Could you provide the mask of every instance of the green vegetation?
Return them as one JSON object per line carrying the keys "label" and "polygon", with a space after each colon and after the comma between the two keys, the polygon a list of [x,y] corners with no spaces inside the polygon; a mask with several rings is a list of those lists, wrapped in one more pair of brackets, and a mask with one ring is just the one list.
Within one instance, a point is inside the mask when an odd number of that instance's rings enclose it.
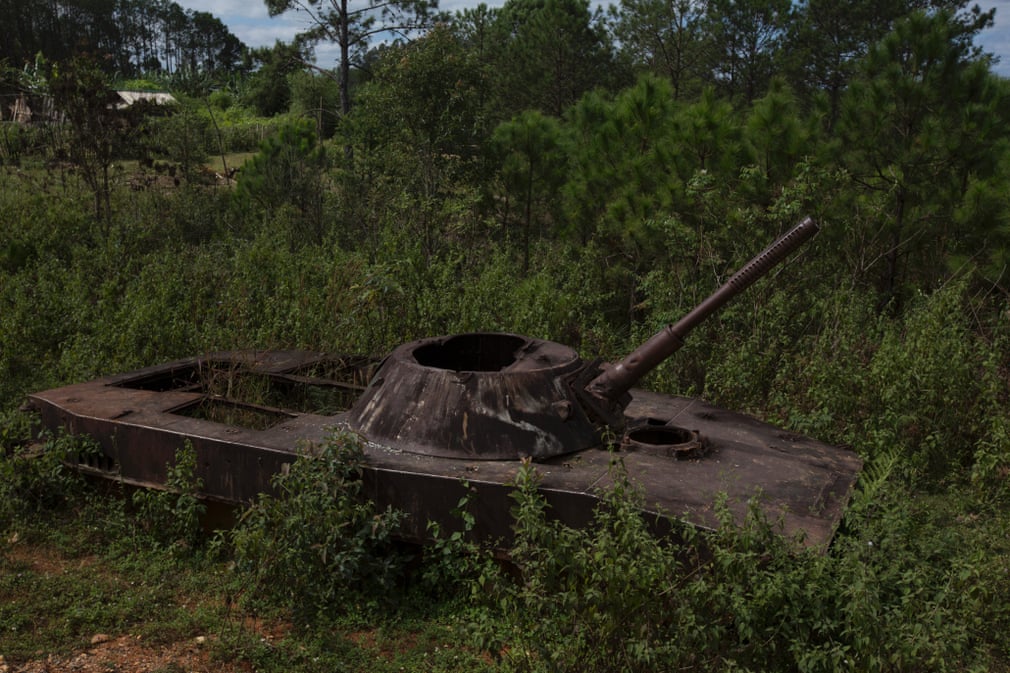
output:
{"label": "green vegetation", "polygon": [[[81,651],[98,632],[165,644],[204,636],[211,658],[263,670],[798,670],[1007,670],[1010,666],[1010,324],[1005,266],[1010,255],[1010,87],[973,43],[993,18],[957,0],[922,2],[832,2],[628,0],[604,14],[577,0],[509,0],[502,9],[468,9],[405,41],[351,54],[349,74],[305,69],[301,43],[250,52],[245,67],[158,68],[126,55],[19,53],[0,70],[0,93],[58,103],[62,118],[0,124],[0,654],[12,665]],[[859,453],[867,467],[831,549],[804,552],[754,509],[746,524],[680,532],[682,542],[652,539],[634,507],[639,495],[615,458],[613,483],[588,530],[559,527],[536,492],[536,464],[523,466],[513,492],[516,538],[508,566],[460,532],[431,531],[439,541],[423,551],[396,544],[397,512],[376,512],[359,491],[360,446],[337,435],[277,479],[277,496],[259,500],[226,531],[204,531],[191,450],[178,452],[166,492],[135,492],[85,482],[60,457],[94,450],[86,437],[48,436],[20,406],[29,392],[219,349],[294,348],[379,355],[412,338],[473,330],[505,330],[571,344],[587,355],[616,358],[697,303],[731,270],[807,213],[823,226],[798,263],[788,263],[693,333],[685,347],[645,382],[656,391],[697,395]],[[126,64],[114,76],[173,91],[175,107],[111,107],[109,62]],[[474,524],[470,501],[458,504],[463,530]]]}
{"label": "green vegetation", "polygon": [[393,547],[391,537],[396,532],[400,516],[392,510],[378,512],[361,494],[361,463],[363,455],[360,443],[354,436],[334,434],[311,459],[295,461],[289,473],[276,475],[273,481],[280,494],[277,498],[264,495],[244,513],[242,519],[228,537],[239,571],[249,575],[255,595],[291,609],[297,618],[305,620],[355,601],[380,596],[394,589],[402,564]]}
{"label": "green vegetation", "polygon": [[219,19],[206,12],[186,10],[172,0],[51,0],[30,6],[14,0],[3,0],[0,4],[0,25],[8,30],[8,37],[0,47],[0,62],[7,61],[14,69],[35,61],[38,54],[52,61],[63,62],[82,50],[103,54],[105,72],[128,78],[126,89],[155,89],[155,79],[140,76],[155,73],[177,73],[191,77],[197,71],[224,74],[240,66],[245,47]]}
{"label": "green vegetation", "polygon": [[[654,538],[637,508],[638,496],[615,459],[613,481],[587,530],[572,530],[553,521],[537,487],[536,466],[525,464],[516,479],[513,510],[517,535],[507,567],[459,532],[441,539],[421,556],[394,552],[387,539],[399,520],[394,512],[375,513],[355,486],[361,447],[349,436],[333,436],[315,457],[300,458],[279,481],[280,496],[260,500],[231,531],[169,542],[162,525],[190,531],[192,504],[181,491],[151,494],[100,493],[59,462],[60,452],[88,450],[69,438],[52,443],[45,454],[28,460],[16,452],[5,461],[3,525],[6,537],[0,579],[0,647],[14,662],[74,652],[98,632],[126,633],[153,645],[203,637],[214,659],[248,662],[259,670],[397,670],[397,665],[450,670],[816,670],[991,670],[1005,664],[1010,610],[1002,599],[1010,588],[1006,517],[992,501],[964,484],[943,495],[916,494],[894,476],[901,459],[893,456],[871,463],[831,553],[797,549],[754,509],[739,527],[717,501],[723,524],[714,534],[684,528],[678,545]],[[466,497],[459,505],[465,531],[474,521]],[[175,473],[185,483],[186,450],[181,452]],[[54,500],[39,500],[59,488],[64,495]]]}

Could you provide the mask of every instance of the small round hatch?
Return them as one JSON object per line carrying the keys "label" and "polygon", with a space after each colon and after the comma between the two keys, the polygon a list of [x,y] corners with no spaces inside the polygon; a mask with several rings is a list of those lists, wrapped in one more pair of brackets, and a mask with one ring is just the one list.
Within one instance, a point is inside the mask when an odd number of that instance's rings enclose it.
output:
{"label": "small round hatch", "polygon": [[647,423],[630,428],[626,433],[621,444],[623,450],[639,451],[655,455],[674,457],[681,459],[701,457],[705,452],[704,442],[698,432],[673,425],[658,425]]}

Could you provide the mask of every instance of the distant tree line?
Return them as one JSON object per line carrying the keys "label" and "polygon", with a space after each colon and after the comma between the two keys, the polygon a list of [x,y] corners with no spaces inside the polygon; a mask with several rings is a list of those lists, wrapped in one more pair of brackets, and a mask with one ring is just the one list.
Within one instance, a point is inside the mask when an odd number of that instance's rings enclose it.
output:
{"label": "distant tree line", "polygon": [[101,56],[103,69],[109,74],[127,78],[153,73],[169,74],[186,69],[218,73],[233,71],[241,65],[245,46],[219,19],[209,13],[184,9],[172,0],[42,0],[31,2],[20,0],[0,0],[0,23],[5,37],[0,42],[0,61],[15,69],[34,61],[39,53],[52,62],[64,61],[76,53],[87,52]]}
{"label": "distant tree line", "polygon": [[[239,120],[253,113],[286,124],[283,114],[311,120],[311,132],[297,124],[267,150],[267,160],[244,169],[245,194],[271,218],[281,211],[302,218],[296,229],[318,243],[333,235],[347,246],[379,246],[390,228],[408,233],[429,259],[491,240],[516,253],[524,272],[534,266],[538,251],[554,245],[601,245],[613,253],[610,286],[620,287],[613,312],[626,325],[639,317],[643,296],[639,276],[655,265],[671,222],[711,235],[713,220],[729,242],[742,221],[761,242],[783,213],[801,211],[851,221],[831,235],[851,236],[851,266],[873,284],[882,305],[896,305],[916,287],[929,287],[969,260],[999,283],[1010,251],[1004,168],[1010,157],[1010,83],[991,72],[991,59],[974,42],[995,17],[964,0],[855,0],[844,7],[826,0],[620,0],[605,11],[588,0],[507,0],[500,9],[480,5],[449,15],[426,1],[403,0],[387,13],[364,1],[311,0],[267,3],[269,11],[311,10],[312,22],[292,43],[246,51],[211,15],[183,11],[174,2],[134,0],[48,1],[29,9],[0,0],[5,26],[29,25],[3,48],[33,54],[25,43],[53,41],[42,53],[55,68],[44,76],[52,94],[94,68],[141,74],[191,96],[201,113],[172,122],[193,135],[197,117],[216,109],[214,153],[227,150],[219,120],[231,138]],[[308,67],[312,47],[355,28],[360,38],[354,53]],[[86,68],[58,58],[84,41],[92,46]],[[371,32],[382,26],[402,37],[366,47]],[[184,89],[184,77],[156,76],[172,68],[200,75]],[[341,156],[316,152],[318,140],[342,146]]]}

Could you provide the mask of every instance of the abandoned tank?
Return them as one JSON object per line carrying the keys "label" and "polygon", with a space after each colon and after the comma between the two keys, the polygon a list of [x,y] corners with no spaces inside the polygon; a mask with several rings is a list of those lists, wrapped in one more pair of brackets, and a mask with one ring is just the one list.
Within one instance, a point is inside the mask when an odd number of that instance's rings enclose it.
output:
{"label": "abandoned tank", "polygon": [[304,351],[240,351],[195,357],[33,394],[29,401],[47,427],[93,436],[101,451],[70,458],[82,472],[141,487],[162,488],[177,450],[189,442],[195,448],[203,498],[240,506],[271,490],[271,477],[320,445],[334,429],[354,432],[364,439],[363,491],[380,507],[391,506],[405,513],[402,536],[423,543],[431,520],[447,531],[460,526],[454,510],[469,488],[477,537],[507,543],[511,536],[510,487],[523,459],[535,461],[541,490],[554,516],[573,527],[590,523],[600,493],[611,483],[613,457],[619,456],[631,481],[642,491],[645,512],[658,535],[670,532],[677,520],[706,529],[718,525],[714,504],[722,493],[739,521],[754,497],[770,519],[810,546],[826,546],[838,525],[862,464],[856,454],[695,399],[634,389],[639,380],[677,350],[691,330],[787,256],[817,231],[809,217],[778,239],[681,320],[666,327],[617,364],[585,360],[566,345],[508,333],[471,333],[424,339],[399,346],[382,360]]}

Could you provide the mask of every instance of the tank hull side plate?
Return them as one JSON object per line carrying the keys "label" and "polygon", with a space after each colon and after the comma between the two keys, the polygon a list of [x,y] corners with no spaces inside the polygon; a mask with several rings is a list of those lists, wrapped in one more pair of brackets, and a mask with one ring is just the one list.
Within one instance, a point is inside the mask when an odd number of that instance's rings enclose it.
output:
{"label": "tank hull side plate", "polygon": [[[855,453],[790,433],[747,416],[692,399],[633,390],[628,417],[674,424],[699,432],[708,447],[703,458],[681,459],[644,452],[591,449],[535,463],[552,516],[575,527],[590,523],[601,492],[612,483],[612,463],[619,459],[644,496],[646,517],[659,533],[669,532],[678,520],[708,529],[718,525],[714,505],[723,493],[734,518],[743,521],[750,500],[756,497],[771,521],[780,522],[784,535],[800,537],[805,545],[823,546],[831,541],[862,465]],[[103,455],[77,457],[81,471],[132,484],[157,487],[165,482],[167,465],[187,442],[195,448],[205,498],[238,505],[250,504],[260,493],[272,493],[271,476],[287,469],[298,456],[312,452],[333,430],[346,428],[346,413],[321,414],[258,406],[253,411],[275,414],[267,427],[245,427],[179,412],[207,400],[206,390],[149,390],[123,385],[124,381],[146,380],[192,366],[196,358],[34,394],[30,399],[47,427],[91,435],[99,442]],[[429,536],[427,521],[437,521],[444,530],[455,530],[460,524],[453,512],[469,487],[478,537],[508,544],[512,534],[510,486],[522,464],[509,460],[469,460],[422,455],[365,442],[364,489],[379,507],[391,506],[407,514],[403,537],[422,542]],[[322,356],[314,353],[264,354],[251,366],[248,354],[240,354],[244,368],[273,374],[293,371]],[[238,361],[236,354],[216,354],[214,362]]]}

